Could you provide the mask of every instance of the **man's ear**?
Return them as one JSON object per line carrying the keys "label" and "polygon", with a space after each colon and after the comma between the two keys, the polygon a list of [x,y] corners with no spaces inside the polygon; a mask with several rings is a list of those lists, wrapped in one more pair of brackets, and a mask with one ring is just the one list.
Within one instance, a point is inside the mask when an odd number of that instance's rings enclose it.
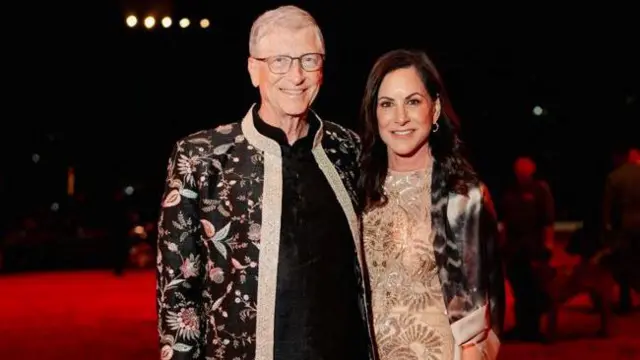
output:
{"label": "man's ear", "polygon": [[249,56],[247,66],[251,81],[254,87],[258,87],[259,85],[259,65],[256,60],[250,57]]}

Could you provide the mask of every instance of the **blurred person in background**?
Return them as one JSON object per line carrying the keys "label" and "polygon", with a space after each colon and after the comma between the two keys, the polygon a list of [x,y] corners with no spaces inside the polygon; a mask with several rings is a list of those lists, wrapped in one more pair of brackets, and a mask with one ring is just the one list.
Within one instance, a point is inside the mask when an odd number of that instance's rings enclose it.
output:
{"label": "blurred person in background", "polygon": [[555,205],[549,185],[544,181],[535,177],[537,165],[531,157],[521,156],[514,161],[513,169],[516,180],[514,184],[508,188],[504,195],[503,202],[503,222],[506,240],[504,253],[506,272],[513,291],[515,302],[515,328],[507,337],[528,341],[543,341],[544,338],[540,330],[540,321],[546,307],[546,295],[536,273],[536,267],[542,268],[547,266],[551,258],[554,240]]}
{"label": "blurred person in background", "polygon": [[606,241],[613,251],[616,277],[620,287],[619,298],[619,312],[625,314],[631,312],[633,306],[631,294],[631,288],[635,286],[637,291],[640,283],[638,265],[640,261],[640,147],[631,146],[627,152],[626,161],[608,175],[604,191],[603,214],[607,238]]}

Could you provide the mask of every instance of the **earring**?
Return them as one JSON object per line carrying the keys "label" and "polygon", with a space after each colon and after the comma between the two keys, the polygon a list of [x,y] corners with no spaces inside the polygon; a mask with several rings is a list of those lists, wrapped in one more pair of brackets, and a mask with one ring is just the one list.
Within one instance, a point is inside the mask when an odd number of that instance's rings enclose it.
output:
{"label": "earring", "polygon": [[439,129],[439,123],[436,122],[434,125],[435,126],[432,130],[433,133],[434,131],[434,133],[438,131]]}

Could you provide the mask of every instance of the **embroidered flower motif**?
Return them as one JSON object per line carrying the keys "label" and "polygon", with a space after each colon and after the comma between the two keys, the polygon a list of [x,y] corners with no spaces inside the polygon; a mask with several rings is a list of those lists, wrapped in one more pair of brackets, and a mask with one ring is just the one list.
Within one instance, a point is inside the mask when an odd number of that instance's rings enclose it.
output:
{"label": "embroidered flower motif", "polygon": [[198,156],[189,157],[184,154],[181,154],[178,160],[178,170],[179,174],[183,176],[185,181],[190,184],[195,184],[194,173],[196,172],[199,161]]}
{"label": "embroidered flower motif", "polygon": [[220,268],[216,267],[209,270],[209,278],[215,283],[219,284],[223,282],[224,280],[224,271]]}
{"label": "embroidered flower motif", "polygon": [[198,259],[196,256],[195,258],[193,254],[190,254],[190,256],[184,260],[181,266],[180,265],[180,270],[182,273],[185,279],[187,279],[191,277],[194,277],[198,275]]}
{"label": "embroidered flower motif", "polygon": [[230,134],[233,129],[233,124],[227,124],[219,126],[214,130],[217,132],[223,134]]}
{"label": "embroidered flower motif", "polygon": [[257,241],[260,240],[261,234],[261,228],[260,224],[256,223],[252,223],[249,228],[248,236],[249,240],[253,241]]}
{"label": "embroidered flower motif", "polygon": [[162,347],[161,352],[161,360],[169,360],[172,358],[173,354],[173,350],[171,346],[170,345],[166,345]]}
{"label": "embroidered flower motif", "polygon": [[168,311],[167,324],[171,330],[177,331],[177,336],[183,338],[188,341],[196,340],[200,336],[199,319],[194,308],[181,308],[178,313]]}
{"label": "embroidered flower motif", "polygon": [[205,219],[201,219],[200,221],[202,225],[206,236],[210,239],[214,237],[216,230],[214,226],[210,221]]}
{"label": "embroidered flower motif", "polygon": [[164,199],[163,204],[162,202],[162,207],[166,208],[175,206],[179,204],[181,200],[180,192],[176,189],[172,189],[167,195]]}

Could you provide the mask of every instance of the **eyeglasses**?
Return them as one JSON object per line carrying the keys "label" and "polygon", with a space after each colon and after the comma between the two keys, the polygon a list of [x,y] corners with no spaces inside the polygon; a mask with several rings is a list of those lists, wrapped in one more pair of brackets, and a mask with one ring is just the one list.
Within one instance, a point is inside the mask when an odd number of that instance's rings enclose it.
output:
{"label": "eyeglasses", "polygon": [[316,53],[310,53],[299,56],[301,57],[293,57],[286,55],[279,55],[263,58],[253,58],[256,60],[266,62],[271,72],[278,74],[286,74],[290,69],[294,60],[299,60],[303,70],[310,72],[319,70],[323,66],[324,58],[324,54]]}

